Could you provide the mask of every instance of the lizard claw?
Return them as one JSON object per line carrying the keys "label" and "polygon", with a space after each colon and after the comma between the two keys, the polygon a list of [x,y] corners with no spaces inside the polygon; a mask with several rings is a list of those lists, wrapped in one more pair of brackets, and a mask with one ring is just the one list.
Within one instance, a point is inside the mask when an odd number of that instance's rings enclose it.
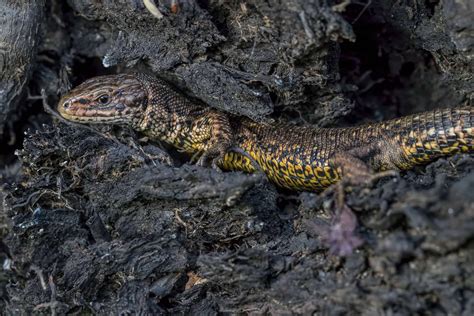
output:
{"label": "lizard claw", "polygon": [[222,163],[224,154],[223,152],[212,159],[210,164],[209,163],[211,156],[208,152],[206,152],[201,155],[201,157],[197,160],[196,165],[203,167],[207,167],[210,165],[211,167],[213,169],[217,171],[222,171],[220,167],[218,166]]}
{"label": "lizard claw", "polygon": [[371,175],[368,179],[368,183],[371,185],[373,184],[378,180],[385,177],[399,177],[399,172],[396,170],[387,170],[379,172],[378,172]]}
{"label": "lizard claw", "polygon": [[219,166],[219,163],[220,165],[222,161],[222,157],[220,156],[218,157],[217,157],[212,160],[212,164],[211,165],[212,169],[213,169],[219,172],[222,172],[222,170]]}
{"label": "lizard claw", "polygon": [[200,158],[196,161],[196,165],[203,167],[206,167],[207,165],[208,156],[205,152],[204,154],[202,154]]}
{"label": "lizard claw", "polygon": [[199,152],[196,152],[191,156],[190,161],[191,164],[195,162],[196,165],[199,165],[200,163],[201,158],[197,158],[201,155],[202,157],[202,151],[197,151]]}

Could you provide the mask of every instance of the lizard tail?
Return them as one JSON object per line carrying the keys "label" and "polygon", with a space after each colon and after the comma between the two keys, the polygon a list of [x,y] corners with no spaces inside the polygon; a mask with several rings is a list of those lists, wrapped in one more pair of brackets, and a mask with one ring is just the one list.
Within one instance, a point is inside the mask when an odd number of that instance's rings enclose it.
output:
{"label": "lizard tail", "polygon": [[[414,165],[426,163],[440,157],[445,156],[452,155],[459,152],[474,152],[474,107],[462,107],[460,108],[441,109],[408,116],[387,122],[388,125],[393,125],[389,128],[400,131],[396,137],[401,148],[403,158],[403,163],[398,164],[401,169],[408,169]],[[396,124],[399,129],[393,128]]]}

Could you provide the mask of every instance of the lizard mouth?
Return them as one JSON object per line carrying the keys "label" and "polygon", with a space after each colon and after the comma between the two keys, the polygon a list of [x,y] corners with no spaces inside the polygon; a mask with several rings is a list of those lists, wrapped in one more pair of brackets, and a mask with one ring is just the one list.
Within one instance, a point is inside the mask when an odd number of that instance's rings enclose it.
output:
{"label": "lizard mouth", "polygon": [[60,115],[64,118],[68,120],[78,122],[99,123],[105,122],[112,123],[119,123],[124,121],[124,117],[108,116],[94,116],[96,115],[86,116],[77,115],[66,113],[61,113],[60,111]]}
{"label": "lizard mouth", "polygon": [[59,114],[64,118],[71,121],[81,122],[98,123],[106,122],[109,123],[122,122],[127,118],[123,115],[117,115],[117,113],[110,108],[101,108],[91,109],[77,108],[73,110],[71,109],[66,109],[60,106],[58,109]]}

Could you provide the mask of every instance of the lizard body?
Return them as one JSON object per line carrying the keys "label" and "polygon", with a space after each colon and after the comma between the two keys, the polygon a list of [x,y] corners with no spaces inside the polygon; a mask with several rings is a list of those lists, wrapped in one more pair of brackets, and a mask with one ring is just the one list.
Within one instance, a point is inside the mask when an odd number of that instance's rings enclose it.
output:
{"label": "lizard body", "polygon": [[193,154],[202,153],[201,162],[216,156],[218,166],[226,170],[239,170],[252,173],[258,168],[264,171],[270,180],[282,187],[295,190],[320,191],[343,178],[362,179],[374,171],[410,169],[415,165],[431,161],[439,157],[461,152],[474,152],[474,111],[472,107],[435,110],[378,123],[346,128],[316,128],[308,126],[257,123],[247,118],[227,114],[191,101],[174,90],[165,82],[144,74],[120,74],[93,78],[86,81],[61,98],[58,107],[59,114],[68,120],[85,123],[114,124],[125,124],[153,139],[164,141],[183,151]]}

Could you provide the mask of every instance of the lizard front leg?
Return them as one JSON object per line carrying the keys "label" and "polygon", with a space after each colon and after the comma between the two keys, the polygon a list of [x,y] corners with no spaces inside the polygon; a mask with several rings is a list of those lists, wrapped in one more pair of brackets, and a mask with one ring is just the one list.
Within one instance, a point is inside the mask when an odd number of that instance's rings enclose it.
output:
{"label": "lizard front leg", "polygon": [[207,165],[208,161],[212,158],[212,166],[215,168],[222,163],[225,154],[234,144],[232,129],[227,115],[216,111],[213,111],[206,114],[207,118],[206,123],[208,126],[208,139],[206,139],[202,150],[202,154],[196,164],[203,166]]}

